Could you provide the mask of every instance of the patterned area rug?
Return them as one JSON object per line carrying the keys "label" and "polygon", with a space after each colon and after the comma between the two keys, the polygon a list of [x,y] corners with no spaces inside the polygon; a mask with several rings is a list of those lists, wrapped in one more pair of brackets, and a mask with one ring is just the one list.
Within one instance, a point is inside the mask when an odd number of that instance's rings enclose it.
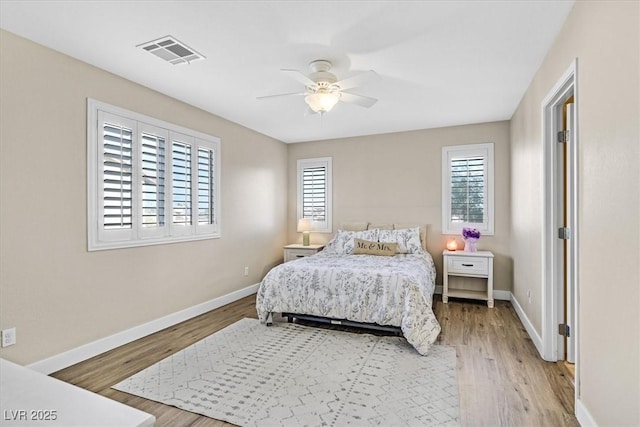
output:
{"label": "patterned area rug", "polygon": [[265,426],[380,425],[387,426],[410,425],[428,426],[459,425],[459,408],[455,349],[447,346],[433,345],[428,356],[421,356],[403,338],[374,336],[282,323],[267,328],[256,319],[243,319],[115,385],[115,389],[241,426]]}

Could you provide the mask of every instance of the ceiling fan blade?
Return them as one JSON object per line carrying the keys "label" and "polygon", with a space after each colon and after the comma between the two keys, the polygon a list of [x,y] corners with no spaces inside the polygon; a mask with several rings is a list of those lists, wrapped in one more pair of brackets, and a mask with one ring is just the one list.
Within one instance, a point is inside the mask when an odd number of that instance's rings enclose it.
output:
{"label": "ceiling fan blade", "polygon": [[345,79],[341,80],[336,83],[340,88],[342,90],[353,88],[359,86],[369,80],[380,76],[373,70],[369,70]]}
{"label": "ceiling fan blade", "polygon": [[262,96],[257,97],[256,99],[264,99],[280,97],[292,96],[307,95],[307,93],[305,92],[295,92],[291,93],[287,93],[270,95]]}
{"label": "ceiling fan blade", "polygon": [[364,96],[345,92],[341,92],[340,101],[347,103],[355,104],[367,108],[369,108],[375,104],[378,100],[374,98]]}
{"label": "ceiling fan blade", "polygon": [[314,86],[317,84],[316,83],[298,70],[290,69],[282,69],[280,70],[286,73],[293,78],[304,84],[306,86]]}

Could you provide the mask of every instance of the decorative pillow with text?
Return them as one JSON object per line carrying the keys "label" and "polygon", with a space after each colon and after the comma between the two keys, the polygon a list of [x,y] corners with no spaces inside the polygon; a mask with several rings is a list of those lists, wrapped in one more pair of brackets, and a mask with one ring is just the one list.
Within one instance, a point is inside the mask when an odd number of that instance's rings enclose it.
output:
{"label": "decorative pillow with text", "polygon": [[354,247],[354,239],[362,239],[372,241],[378,241],[378,230],[352,231],[339,230],[334,237],[327,245],[327,253],[330,253],[344,255],[352,254]]}
{"label": "decorative pillow with text", "polygon": [[353,254],[366,254],[384,256],[394,256],[396,253],[397,245],[394,243],[382,242],[377,242],[359,239],[354,239],[354,245]]}

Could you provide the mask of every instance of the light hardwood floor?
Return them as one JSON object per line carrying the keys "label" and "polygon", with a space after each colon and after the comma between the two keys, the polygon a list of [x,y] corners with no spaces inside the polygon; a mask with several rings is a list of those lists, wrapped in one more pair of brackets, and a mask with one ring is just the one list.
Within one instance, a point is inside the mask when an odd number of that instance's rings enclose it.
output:
{"label": "light hardwood floor", "polygon": [[[437,294],[433,309],[443,328],[437,343],[456,347],[457,367],[460,396],[461,422],[463,426],[579,426],[573,411],[573,385],[560,364],[546,362],[541,359],[509,302],[497,301],[494,309],[487,308],[485,304],[455,300],[444,305]],[[228,424],[111,389],[111,386],[139,371],[244,317],[256,317],[254,295],[113,350],[53,374],[57,378],[145,411],[156,416],[156,426],[222,426]]]}

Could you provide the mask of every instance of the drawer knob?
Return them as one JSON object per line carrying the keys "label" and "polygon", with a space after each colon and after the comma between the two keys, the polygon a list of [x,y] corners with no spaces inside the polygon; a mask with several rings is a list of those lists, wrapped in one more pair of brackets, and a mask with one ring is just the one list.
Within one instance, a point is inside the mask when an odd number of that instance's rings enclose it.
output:
{"label": "drawer knob", "polygon": [[473,267],[474,265],[475,264],[470,264],[462,263],[462,266],[467,267]]}

